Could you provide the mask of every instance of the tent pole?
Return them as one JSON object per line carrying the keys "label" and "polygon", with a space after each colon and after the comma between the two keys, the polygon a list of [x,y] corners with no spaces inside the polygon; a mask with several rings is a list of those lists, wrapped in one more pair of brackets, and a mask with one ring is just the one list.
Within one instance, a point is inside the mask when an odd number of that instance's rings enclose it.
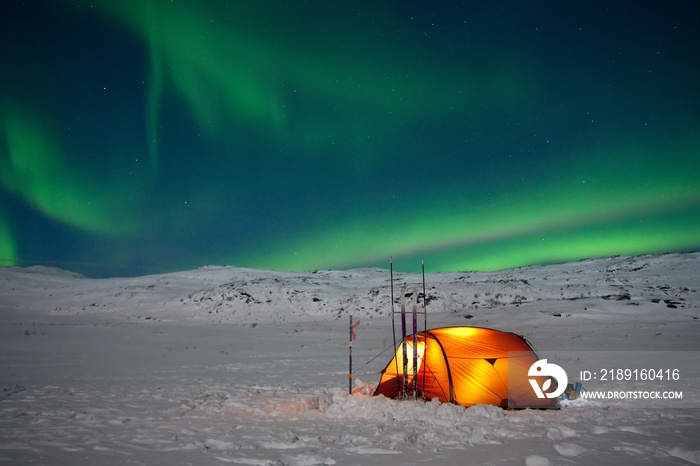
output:
{"label": "tent pole", "polygon": [[[394,299],[393,284],[393,259],[394,258],[390,257],[390,277],[391,299],[391,310],[392,328],[394,356],[397,353],[395,323]],[[400,381],[397,376],[397,384],[398,392],[401,393],[401,385]],[[395,360],[396,372],[398,376],[398,361],[394,357]]]}
{"label": "tent pole", "polygon": [[425,280],[425,272],[424,259],[422,259],[422,281],[424,298],[423,302],[424,320],[424,330],[427,331],[427,306],[426,304],[427,298]]}
{"label": "tent pole", "polygon": [[353,318],[350,314],[349,321],[349,392],[348,392],[351,396],[352,392],[353,378],[352,369],[352,358],[353,340],[352,336],[353,330]]}
{"label": "tent pole", "polygon": [[424,367],[423,378],[423,390],[425,390],[425,356],[427,353],[427,298],[425,282],[425,270],[424,261],[423,257],[421,261],[422,265],[422,273],[423,295],[424,295],[423,302],[424,328],[424,346],[423,363]]}

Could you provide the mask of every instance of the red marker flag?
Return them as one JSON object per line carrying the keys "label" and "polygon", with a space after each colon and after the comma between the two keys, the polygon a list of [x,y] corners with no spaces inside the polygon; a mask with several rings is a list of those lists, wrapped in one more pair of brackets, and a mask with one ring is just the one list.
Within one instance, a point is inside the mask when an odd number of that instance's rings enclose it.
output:
{"label": "red marker flag", "polygon": [[357,321],[357,322],[352,325],[351,329],[353,342],[356,341],[356,335],[354,330],[355,330],[360,323],[360,320]]}

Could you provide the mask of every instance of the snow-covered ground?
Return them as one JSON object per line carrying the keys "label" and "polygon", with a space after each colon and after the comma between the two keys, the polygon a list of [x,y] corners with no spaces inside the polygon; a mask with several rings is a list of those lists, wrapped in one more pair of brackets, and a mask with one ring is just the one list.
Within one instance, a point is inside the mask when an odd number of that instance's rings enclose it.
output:
{"label": "snow-covered ground", "polygon": [[[560,363],[574,379],[592,358],[597,363],[666,369],[681,368],[678,380],[622,382],[621,388],[682,390],[684,397],[661,406],[641,400],[564,402],[561,410],[508,412],[492,406],[463,407],[435,402],[397,401],[368,396],[393,352],[389,272],[377,269],[291,273],[224,267],[205,267],[192,271],[134,278],[90,279],[49,267],[0,267],[0,462],[39,464],[250,464],[254,465],[369,464],[578,464],[700,464],[700,253],[607,258],[483,273],[474,272],[427,274],[428,328],[468,324],[524,334],[541,357]],[[361,320],[353,353],[356,394],[348,395],[348,316]],[[421,275],[394,273],[396,298],[401,286],[421,288]],[[595,380],[583,384],[595,388]]]}

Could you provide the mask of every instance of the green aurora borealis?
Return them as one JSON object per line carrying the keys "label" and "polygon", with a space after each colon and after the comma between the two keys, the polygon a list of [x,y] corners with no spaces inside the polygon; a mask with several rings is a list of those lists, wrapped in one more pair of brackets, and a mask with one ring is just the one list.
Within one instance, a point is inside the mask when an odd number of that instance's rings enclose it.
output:
{"label": "green aurora borealis", "polygon": [[135,275],[221,264],[287,270],[386,266],[391,255],[398,270],[417,271],[424,256],[429,271],[488,270],[609,255],[698,250],[700,246],[700,6],[696,1],[660,2],[544,2],[509,3],[394,1],[389,2],[112,0],[40,0],[3,7],[0,68],[0,265],[54,265],[94,276]]}

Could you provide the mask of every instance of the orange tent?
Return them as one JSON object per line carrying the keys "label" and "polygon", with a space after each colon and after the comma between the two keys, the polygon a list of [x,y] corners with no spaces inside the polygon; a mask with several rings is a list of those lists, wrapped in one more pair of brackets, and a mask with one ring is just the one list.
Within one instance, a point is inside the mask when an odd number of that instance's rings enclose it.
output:
{"label": "orange tent", "polygon": [[[465,406],[484,404],[515,408],[558,408],[558,401],[554,398],[538,399],[528,379],[528,369],[539,359],[527,342],[516,334],[489,329],[473,327],[449,327],[430,330],[417,334],[418,365],[417,376],[418,394],[427,399],[437,398],[442,402],[449,402]],[[374,395],[383,395],[390,398],[399,398],[402,389],[403,377],[403,350],[401,344],[394,357],[382,372],[382,377]],[[407,339],[407,370],[409,393],[413,385],[413,338],[409,335]]]}

